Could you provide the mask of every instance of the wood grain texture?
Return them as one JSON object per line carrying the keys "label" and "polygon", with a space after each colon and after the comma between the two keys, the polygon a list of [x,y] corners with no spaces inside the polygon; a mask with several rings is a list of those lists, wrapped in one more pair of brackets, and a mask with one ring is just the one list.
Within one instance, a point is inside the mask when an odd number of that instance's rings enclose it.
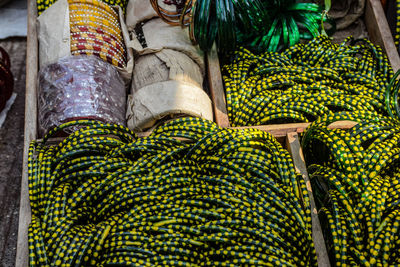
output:
{"label": "wood grain texture", "polygon": [[304,131],[311,123],[289,123],[287,124],[281,124],[265,125],[251,126],[237,127],[233,127],[231,128],[240,129],[253,128],[257,129],[271,133],[274,137],[279,138],[286,138],[287,133],[292,132],[300,133]]}
{"label": "wood grain texture", "polygon": [[298,134],[293,132],[287,134],[286,143],[286,147],[291,155],[297,172],[301,174],[306,183],[307,189],[309,195],[311,212],[312,222],[312,236],[314,243],[317,256],[318,266],[330,266],[329,257],[326,247],[320,223],[316,206],[313,195],[312,189],[309,178],[304,158],[300,144]]}
{"label": "wood grain texture", "polygon": [[213,105],[214,115],[214,119],[218,126],[223,127],[230,127],[229,120],[226,105],[225,93],[223,83],[216,44],[214,43],[213,47],[207,54],[207,60],[206,60],[208,75],[208,79],[211,97]]}
{"label": "wood grain texture", "polygon": [[[279,138],[285,138],[287,134],[292,132],[297,133],[301,133],[305,131],[305,129],[312,123],[289,123],[287,124],[283,124],[263,125],[253,126],[237,127],[233,127],[231,128],[240,129],[253,128],[257,129],[271,133],[274,137]],[[347,129],[351,128],[357,124],[356,122],[350,121],[338,121],[329,125],[328,128],[337,129]]]}
{"label": "wood grain texture", "polygon": [[386,53],[388,57],[390,63],[394,71],[395,72],[400,69],[400,59],[399,54],[396,47],[383,9],[380,0],[367,0],[364,19],[371,41],[375,44],[381,46]]}
{"label": "wood grain texture", "polygon": [[16,266],[21,267],[28,266],[28,257],[29,253],[28,246],[28,228],[31,217],[31,213],[29,200],[28,179],[28,172],[27,168],[29,143],[37,137],[37,107],[36,88],[38,68],[38,45],[36,24],[37,10],[35,0],[28,0],[28,8],[27,55],[26,66],[27,64],[26,83],[25,108],[24,148],[23,153],[23,164],[21,186],[21,194],[20,205],[19,222],[17,248]]}

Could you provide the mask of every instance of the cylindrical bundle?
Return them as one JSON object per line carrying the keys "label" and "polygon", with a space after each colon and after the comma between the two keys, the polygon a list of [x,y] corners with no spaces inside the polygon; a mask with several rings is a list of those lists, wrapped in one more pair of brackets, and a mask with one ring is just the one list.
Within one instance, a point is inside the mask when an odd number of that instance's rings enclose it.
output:
{"label": "cylindrical bundle", "polygon": [[10,60],[8,53],[1,47],[0,48],[0,112],[5,107],[7,100],[11,97],[13,89],[14,84],[14,80],[10,67],[11,67]]}
{"label": "cylindrical bundle", "polygon": [[198,65],[189,57],[185,54],[181,52],[169,49],[163,49],[161,51],[140,56],[135,62],[135,67],[133,73],[131,93],[132,93],[146,86],[156,83],[171,80],[192,84],[198,87],[202,88],[203,86],[204,75]]}
{"label": "cylindrical bundle", "polygon": [[[400,122],[393,118],[382,116],[372,112],[358,111],[354,112],[342,112],[323,116],[310,125],[305,132],[302,141],[302,145],[320,217],[332,264],[339,266],[397,266],[400,262]],[[356,125],[349,129],[332,129],[328,126],[338,121],[355,121]]]}
{"label": "cylindrical bundle", "polygon": [[93,0],[58,0],[41,15],[38,18],[39,63],[39,67],[43,68],[50,64],[56,63],[60,59],[72,55],[81,55],[96,56],[109,63],[115,66],[124,80],[127,88],[130,82],[132,76],[133,62],[133,52],[129,45],[129,33],[124,22],[122,11],[101,1]]}
{"label": "cylindrical bundle", "polygon": [[154,19],[145,23],[143,27],[144,36],[147,47],[143,48],[141,45],[135,48],[138,55],[133,73],[131,94],[128,99],[127,118],[129,128],[138,131],[142,131],[152,127],[161,120],[173,118],[180,116],[193,116],[211,120],[213,119],[213,115],[211,101],[207,93],[203,91],[204,67],[204,58],[202,52],[196,47],[191,44],[189,39],[183,30],[179,27],[173,27],[164,23],[159,19]]}
{"label": "cylindrical bundle", "polygon": [[195,62],[199,65],[203,73],[205,71],[204,54],[198,46],[194,46],[191,42],[189,37],[187,33],[187,29],[183,29],[179,26],[171,26],[165,23],[159,18],[156,18],[144,23],[142,29],[146,45],[145,47],[133,47],[139,54],[143,54],[147,51],[153,52],[154,51],[160,51],[163,49],[170,49],[182,52],[191,58]]}
{"label": "cylindrical bundle", "polygon": [[[157,0],[149,0],[154,9],[164,22],[174,26],[189,26],[190,39],[199,45],[203,51],[209,51],[216,41],[219,51],[229,52],[237,46],[245,46],[251,50],[264,51],[280,51],[298,43],[302,40],[308,40],[321,34],[332,34],[335,30],[335,22],[327,16],[331,4],[326,3],[325,10],[316,3],[303,3],[293,0],[278,0],[274,1],[252,0],[241,1],[233,0],[206,0],[202,1],[188,0],[173,0],[169,1]],[[175,5],[176,9],[171,11],[162,7],[161,3]]]}
{"label": "cylindrical bundle", "polygon": [[128,97],[127,112],[127,123],[129,128],[135,131],[143,131],[154,126],[158,121],[184,116],[193,116],[209,120],[213,120],[213,112],[210,98],[202,88],[192,83],[172,80],[162,82],[154,83],[146,86],[134,92]]}
{"label": "cylindrical bundle", "polygon": [[[186,118],[168,122],[154,130],[150,137],[138,138],[127,128],[116,125],[82,121],[66,124],[53,131],[40,142],[32,142],[29,153],[29,194],[32,211],[32,221],[29,230],[30,266],[37,266],[173,266],[317,266],[317,261],[311,231],[311,209],[305,181],[296,171],[289,153],[276,140],[271,134],[256,129],[224,129],[209,121],[195,118]],[[46,141],[56,131],[72,125],[81,126],[85,123],[90,125],[72,134],[56,146],[47,146]]]}
{"label": "cylindrical bundle", "polygon": [[[336,26],[337,30],[345,29],[356,22],[360,18],[364,15],[366,0],[349,0],[347,1],[333,1],[331,11],[330,9],[329,14],[336,22]],[[360,21],[357,23],[365,23]]]}
{"label": "cylindrical bundle", "polygon": [[68,0],[69,6],[69,19],[71,35],[70,39],[71,51],[71,55],[94,55],[117,67],[123,68],[126,67],[127,59],[126,49],[124,43],[121,26],[120,27],[118,13],[109,4],[96,0]]}
{"label": "cylindrical bundle", "polygon": [[39,127],[42,135],[50,129],[67,121],[83,118],[92,119],[125,125],[125,121],[126,93],[124,83],[116,69],[111,65],[95,57],[87,56],[71,56],[59,60],[57,63],[51,64],[40,70],[39,75],[38,106],[39,114]]}

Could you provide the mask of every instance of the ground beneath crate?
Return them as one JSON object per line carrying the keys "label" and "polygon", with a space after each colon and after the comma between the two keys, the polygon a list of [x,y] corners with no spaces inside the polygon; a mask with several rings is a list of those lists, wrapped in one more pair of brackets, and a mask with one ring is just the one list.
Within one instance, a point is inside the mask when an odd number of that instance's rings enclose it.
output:
{"label": "ground beneath crate", "polygon": [[26,52],[26,38],[9,38],[4,40],[0,40],[0,45],[9,53],[11,60],[11,67],[15,82],[14,88],[14,92],[17,93],[17,98],[8,113],[5,121],[0,131],[0,266],[5,267],[14,266],[16,253],[20,196],[20,189],[22,170],[23,142],[24,134],[24,118],[25,96]]}

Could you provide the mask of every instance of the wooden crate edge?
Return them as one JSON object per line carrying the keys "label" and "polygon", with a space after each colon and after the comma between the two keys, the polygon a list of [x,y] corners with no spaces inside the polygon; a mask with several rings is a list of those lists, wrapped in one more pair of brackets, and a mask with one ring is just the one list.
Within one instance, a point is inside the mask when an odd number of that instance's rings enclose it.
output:
{"label": "wooden crate edge", "polygon": [[309,195],[310,201],[310,205],[312,221],[312,237],[314,242],[317,258],[318,266],[330,266],[329,256],[326,247],[319,218],[318,213],[314,199],[313,193],[307,170],[304,158],[300,144],[298,134],[295,132],[287,133],[286,140],[286,147],[291,155],[297,172],[300,173],[305,181]]}
{"label": "wooden crate edge", "polygon": [[214,114],[214,120],[218,126],[223,127],[228,127],[230,126],[228,117],[226,101],[223,83],[220,66],[216,44],[214,42],[212,49],[207,53],[206,58],[207,70],[208,82],[210,90],[210,95],[212,102]]}
{"label": "wooden crate edge", "polygon": [[28,0],[28,22],[27,37],[26,84],[25,107],[24,145],[23,154],[23,163],[21,183],[19,219],[16,258],[15,261],[15,266],[22,267],[28,266],[29,257],[28,238],[28,229],[31,217],[31,212],[29,200],[28,177],[28,155],[29,145],[31,141],[37,138],[37,112],[31,112],[37,110],[36,86],[37,82],[38,64],[38,44],[36,24],[37,10],[35,0]]}
{"label": "wooden crate edge", "polygon": [[365,15],[365,19],[364,19],[369,35],[371,41],[375,44],[379,45],[385,51],[391,65],[394,71],[395,72],[400,69],[400,57],[398,52],[394,43],[393,37],[389,26],[380,0],[367,0],[366,2]]}

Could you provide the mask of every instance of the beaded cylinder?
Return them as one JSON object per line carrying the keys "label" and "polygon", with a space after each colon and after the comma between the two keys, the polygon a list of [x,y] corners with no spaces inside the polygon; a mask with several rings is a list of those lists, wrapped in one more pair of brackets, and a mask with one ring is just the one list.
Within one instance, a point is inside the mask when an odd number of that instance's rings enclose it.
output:
{"label": "beaded cylinder", "polygon": [[113,7],[101,1],[93,0],[69,0],[69,12],[71,39],[71,55],[94,55],[117,67],[124,68],[127,62],[126,51],[123,40],[121,27],[120,26],[117,12]]}
{"label": "beaded cylinder", "polygon": [[77,119],[92,119],[125,125],[125,114],[126,96],[124,83],[117,70],[110,65],[94,56],[71,56],[60,60],[57,62],[46,67],[39,72],[39,90],[38,94],[39,114],[39,127],[41,133],[45,133],[50,129],[64,122]]}

